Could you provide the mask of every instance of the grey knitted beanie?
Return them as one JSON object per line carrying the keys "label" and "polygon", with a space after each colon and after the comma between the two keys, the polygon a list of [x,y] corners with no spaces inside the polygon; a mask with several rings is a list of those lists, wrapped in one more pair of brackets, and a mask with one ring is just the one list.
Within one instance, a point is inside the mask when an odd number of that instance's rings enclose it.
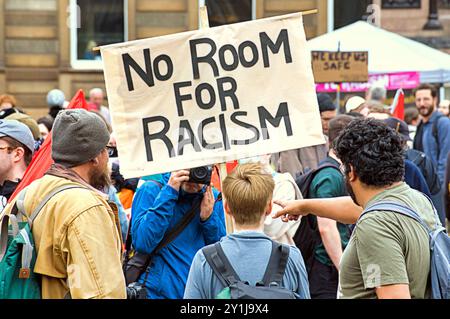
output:
{"label": "grey knitted beanie", "polygon": [[110,135],[104,121],[97,115],[82,109],[72,109],[61,111],[56,118],[52,131],[52,157],[55,162],[69,168],[83,164],[96,157],[105,148],[109,141]]}

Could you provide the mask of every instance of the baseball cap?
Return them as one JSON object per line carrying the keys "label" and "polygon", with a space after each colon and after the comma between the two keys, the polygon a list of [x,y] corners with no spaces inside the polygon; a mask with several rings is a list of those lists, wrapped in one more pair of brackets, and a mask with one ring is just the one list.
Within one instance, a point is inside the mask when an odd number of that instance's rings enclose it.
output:
{"label": "baseball cap", "polygon": [[328,94],[324,93],[318,93],[317,96],[319,108],[319,110],[321,113],[327,111],[332,111],[336,110],[336,106],[333,102],[331,98]]}
{"label": "baseball cap", "polygon": [[362,104],[366,102],[365,99],[359,96],[352,96],[347,102],[345,106],[346,113],[348,113],[358,108]]}
{"label": "baseball cap", "polygon": [[23,144],[30,150],[33,155],[34,149],[35,144],[34,139],[32,133],[28,127],[24,124],[16,120],[0,120],[0,137],[9,137]]}
{"label": "baseball cap", "polygon": [[411,139],[409,135],[409,129],[407,123],[399,119],[392,117],[389,118],[385,119],[384,121],[387,125],[389,127],[393,129],[401,135],[405,140],[410,141],[411,141]]}

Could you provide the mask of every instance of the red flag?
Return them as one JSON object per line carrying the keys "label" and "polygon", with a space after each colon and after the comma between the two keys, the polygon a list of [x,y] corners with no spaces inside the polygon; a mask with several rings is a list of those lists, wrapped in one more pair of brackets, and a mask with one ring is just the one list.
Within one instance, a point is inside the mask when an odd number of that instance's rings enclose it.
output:
{"label": "red flag", "polygon": [[81,108],[89,111],[90,109],[87,102],[86,101],[84,93],[82,89],[80,89],[74,96],[67,107],[67,109],[72,109]]}
{"label": "red flag", "polygon": [[40,178],[44,176],[45,172],[50,168],[53,163],[51,155],[51,143],[52,137],[49,133],[47,137],[37,153],[33,157],[31,162],[27,168],[21,181],[10,198],[8,202],[12,201],[19,192],[24,188],[30,184],[35,180]]}
{"label": "red flag", "polygon": [[[212,173],[211,182],[214,187],[220,191],[221,191],[221,188],[220,177],[217,170],[215,168]],[[226,161],[226,165],[227,173],[229,173],[238,165],[238,161],[236,159],[235,161],[227,162]]]}
{"label": "red flag", "polygon": [[391,107],[391,112],[392,116],[401,120],[404,120],[404,93],[402,89],[398,89],[394,98],[393,103]]}
{"label": "red flag", "polygon": [[[52,152],[52,136],[50,132],[40,148],[38,152],[35,153],[30,164],[25,172],[23,177],[21,181],[10,198],[8,202],[11,202],[20,191],[37,179],[42,178],[54,162],[51,156]],[[80,89],[75,95],[72,99],[66,109],[84,108],[83,109],[89,110],[83,91]]]}

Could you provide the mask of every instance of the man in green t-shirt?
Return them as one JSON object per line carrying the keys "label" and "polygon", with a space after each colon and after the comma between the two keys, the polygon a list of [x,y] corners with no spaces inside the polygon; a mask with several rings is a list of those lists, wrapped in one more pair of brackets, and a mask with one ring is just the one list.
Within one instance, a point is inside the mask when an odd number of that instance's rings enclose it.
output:
{"label": "man in green t-shirt", "polygon": [[[312,217],[317,223],[319,241],[315,248],[308,274],[311,298],[316,299],[336,299],[337,295],[339,263],[343,252],[348,242],[350,235],[350,231],[348,226],[337,222],[331,219],[320,217]],[[318,171],[312,180],[309,189],[309,198],[330,198],[348,195],[347,194],[343,175],[339,169],[341,162],[336,156],[332,147],[331,147],[326,159],[318,165],[331,164],[337,168],[326,167]],[[329,136],[330,146],[343,130],[354,118],[347,115],[339,115],[329,122]]]}
{"label": "man in green t-shirt", "polygon": [[381,299],[408,298],[428,298],[428,289],[427,285],[430,269],[430,258],[428,233],[421,224],[407,216],[389,211],[376,211],[368,213],[359,219],[362,209],[381,201],[389,200],[410,208],[418,213],[431,229],[440,224],[434,213],[432,203],[421,193],[412,189],[403,182],[404,166],[401,136],[381,122],[373,119],[359,119],[351,122],[334,143],[334,151],[343,164],[341,168],[345,176],[348,191],[352,200],[347,197],[328,199],[314,199],[284,203],[277,203],[284,207],[275,217],[284,216],[283,220],[296,219],[300,215],[305,215],[311,212],[318,216],[331,218],[344,223],[357,223],[341,259],[339,279],[339,298],[377,298]]}

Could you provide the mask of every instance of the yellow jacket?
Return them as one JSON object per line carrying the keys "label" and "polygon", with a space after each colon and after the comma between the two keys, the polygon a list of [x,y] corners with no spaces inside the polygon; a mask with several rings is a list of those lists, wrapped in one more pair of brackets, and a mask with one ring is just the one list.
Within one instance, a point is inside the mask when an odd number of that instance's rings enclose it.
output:
{"label": "yellow jacket", "polygon": [[[43,208],[34,222],[32,230],[37,252],[37,257],[34,272],[42,275],[42,298],[59,299],[70,295],[71,298],[126,298],[125,282],[121,265],[121,233],[117,215],[102,196],[87,188],[76,188],[62,191],[54,196]],[[67,179],[47,175],[29,185],[24,201],[25,210],[29,215],[44,198],[48,194],[56,188],[66,185],[82,185]],[[14,205],[14,201],[5,208],[4,213],[8,214]]]}

